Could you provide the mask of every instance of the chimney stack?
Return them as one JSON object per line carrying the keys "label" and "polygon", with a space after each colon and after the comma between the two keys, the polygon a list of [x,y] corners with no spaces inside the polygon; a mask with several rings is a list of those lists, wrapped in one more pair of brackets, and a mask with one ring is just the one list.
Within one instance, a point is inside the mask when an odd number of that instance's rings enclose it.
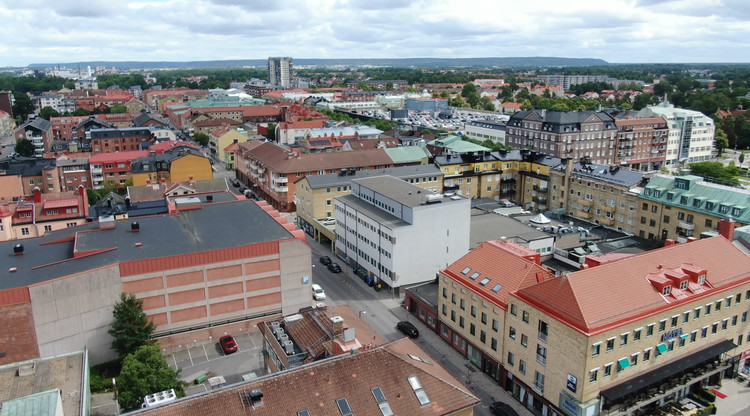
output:
{"label": "chimney stack", "polygon": [[331,318],[330,319],[332,324],[334,337],[337,338],[343,335],[344,326],[344,322],[342,317],[340,316],[335,316]]}
{"label": "chimney stack", "polygon": [[734,231],[736,223],[730,215],[725,218],[719,221],[719,234],[731,242],[734,236]]}

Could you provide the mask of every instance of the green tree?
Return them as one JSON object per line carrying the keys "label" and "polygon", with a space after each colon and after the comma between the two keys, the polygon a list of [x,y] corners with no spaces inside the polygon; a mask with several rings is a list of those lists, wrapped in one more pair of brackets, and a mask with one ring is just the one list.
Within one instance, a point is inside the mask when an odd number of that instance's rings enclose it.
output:
{"label": "green tree", "polygon": [[128,108],[124,105],[122,104],[115,104],[111,109],[111,113],[126,113],[128,112]]}
{"label": "green tree", "polygon": [[119,357],[123,357],[133,352],[138,348],[145,345],[149,345],[153,343],[151,337],[156,327],[154,323],[147,317],[142,308],[143,304],[142,300],[136,299],[135,295],[122,293],[120,301],[114,305],[113,315],[114,319],[112,326],[108,332],[113,338],[111,348],[117,353]]}
{"label": "green tree", "polygon": [[12,111],[14,116],[22,121],[25,121],[28,115],[34,112],[35,107],[30,98],[26,93],[17,91],[13,93],[14,102],[12,106]]}
{"label": "green tree", "polygon": [[461,94],[462,97],[468,98],[469,95],[473,93],[473,94],[477,94],[477,86],[471,83],[468,83],[463,86]]}
{"label": "green tree", "polygon": [[202,146],[204,146],[208,145],[209,141],[209,137],[208,135],[204,133],[199,132],[194,134],[193,138],[196,142]]}
{"label": "green tree", "polygon": [[667,81],[662,81],[653,86],[654,94],[661,97],[666,97],[666,95],[671,93],[674,91],[674,87]]}
{"label": "green tree", "polygon": [[741,166],[744,163],[745,159],[745,154],[743,151],[739,156],[739,157],[738,161],[739,160]]}
{"label": "green tree", "polygon": [[[272,123],[269,123],[267,127],[267,132],[265,136],[269,141],[275,142],[276,140],[276,124]],[[348,121],[350,122],[353,120],[349,119]]]}
{"label": "green tree", "polygon": [[39,117],[40,117],[49,121],[51,117],[57,117],[60,115],[58,111],[49,106],[44,106],[39,112]]}
{"label": "green tree", "polygon": [[467,104],[472,108],[479,108],[480,101],[480,97],[481,98],[479,94],[475,92],[471,92],[465,97],[466,99]]}
{"label": "green tree", "polygon": [[489,96],[485,96],[480,98],[479,103],[481,107],[482,110],[489,111],[495,111],[495,106],[492,102]]}
{"label": "green tree", "polygon": [[709,161],[705,162],[699,162],[690,164],[691,173],[695,175],[703,177],[707,181],[731,186],[735,186],[739,185],[739,181],[735,176],[738,172],[738,168],[735,166],[724,167],[721,162],[716,162]]}
{"label": "green tree", "polygon": [[725,149],[729,146],[729,141],[727,135],[724,131],[720,129],[716,129],[715,140],[715,147],[717,148],[718,156],[720,157]]}
{"label": "green tree", "polygon": [[74,116],[87,116],[91,114],[87,109],[80,107],[79,108],[75,110],[72,114]]}
{"label": "green tree", "polygon": [[17,140],[14,150],[17,153],[22,156],[33,157],[35,153],[35,148],[32,142],[27,139],[24,138]]}
{"label": "green tree", "polygon": [[124,358],[120,374],[117,378],[118,394],[118,402],[123,411],[130,411],[139,408],[143,402],[144,396],[166,390],[173,389],[178,397],[185,397],[183,383],[179,378],[180,372],[170,368],[158,345],[142,345]]}
{"label": "green tree", "polygon": [[386,91],[392,91],[393,89],[393,82],[389,81],[386,84],[386,88],[385,86]]}

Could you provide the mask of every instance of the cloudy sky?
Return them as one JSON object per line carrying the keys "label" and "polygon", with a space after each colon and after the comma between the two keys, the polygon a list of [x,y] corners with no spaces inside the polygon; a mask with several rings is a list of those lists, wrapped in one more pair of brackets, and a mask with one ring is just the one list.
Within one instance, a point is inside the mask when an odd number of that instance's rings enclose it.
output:
{"label": "cloudy sky", "polygon": [[179,61],[234,59],[265,59],[269,56],[291,56],[295,58],[398,58],[431,57],[450,58],[548,56],[576,58],[598,58],[617,63],[644,62],[750,62],[750,1],[740,0],[339,0],[0,0],[0,66],[23,66],[33,63],[53,63],[97,60],[114,61]]}

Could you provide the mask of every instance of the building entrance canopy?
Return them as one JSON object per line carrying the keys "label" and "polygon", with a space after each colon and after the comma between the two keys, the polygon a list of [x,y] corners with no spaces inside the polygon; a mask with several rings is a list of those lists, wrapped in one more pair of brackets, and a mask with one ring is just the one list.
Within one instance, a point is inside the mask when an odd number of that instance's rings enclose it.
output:
{"label": "building entrance canopy", "polygon": [[653,385],[667,380],[674,376],[698,365],[736,347],[736,345],[730,340],[725,340],[719,343],[678,359],[661,367],[602,391],[600,394],[609,402],[613,402],[619,399],[647,388]]}

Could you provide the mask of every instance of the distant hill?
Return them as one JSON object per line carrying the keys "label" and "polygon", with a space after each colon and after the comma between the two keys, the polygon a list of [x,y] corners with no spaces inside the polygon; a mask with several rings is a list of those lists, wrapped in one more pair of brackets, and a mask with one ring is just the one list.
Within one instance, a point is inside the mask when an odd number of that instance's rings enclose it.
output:
{"label": "distant hill", "polygon": [[[489,57],[485,58],[422,58],[382,59],[316,59],[294,58],[294,66],[318,66],[322,67],[339,66],[378,66],[401,67],[517,67],[590,66],[597,66],[610,65],[602,59],[582,58],[538,57]],[[119,69],[155,69],[168,68],[173,69],[202,68],[267,67],[267,60],[261,59],[241,60],[194,61],[184,62],[152,61],[125,61],[121,62],[103,61],[33,64],[28,65],[33,69],[50,68],[58,65],[70,68],[103,66],[108,68],[115,67]]]}

